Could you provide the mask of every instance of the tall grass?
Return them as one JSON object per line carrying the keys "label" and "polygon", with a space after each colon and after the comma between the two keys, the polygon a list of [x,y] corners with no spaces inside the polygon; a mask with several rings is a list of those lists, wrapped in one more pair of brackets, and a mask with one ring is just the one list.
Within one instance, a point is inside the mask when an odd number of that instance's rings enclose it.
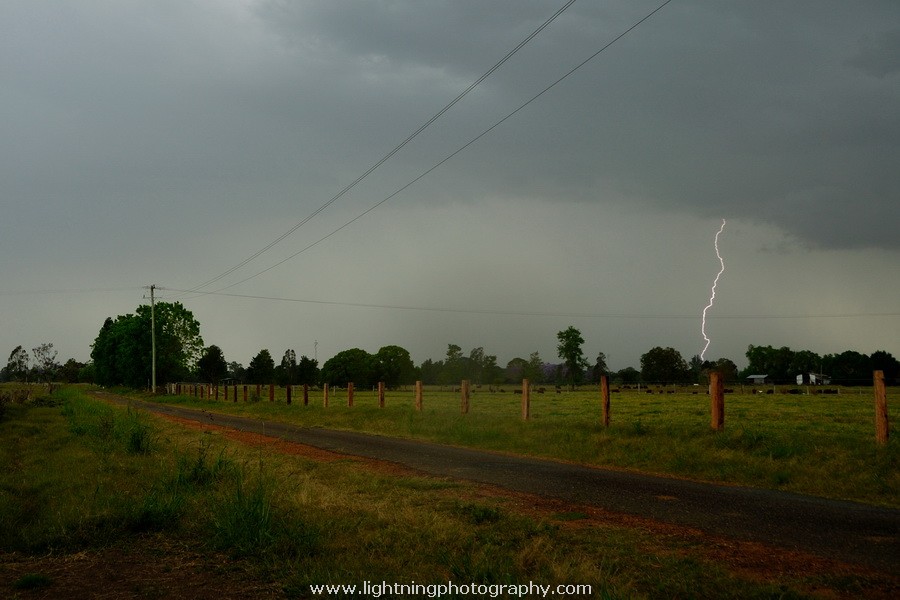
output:
{"label": "tall grass", "polygon": [[[39,409],[27,406],[16,407],[20,414],[29,413],[31,425],[15,419],[6,424],[4,464],[10,466],[0,490],[0,547],[35,549],[108,542],[124,535],[141,532],[177,531],[183,528],[205,530],[225,547],[244,554],[263,549],[266,538],[277,539],[287,530],[295,533],[301,528],[278,520],[272,504],[274,485],[262,476],[249,482],[242,467],[227,457],[223,447],[213,453],[209,441],[201,439],[193,451],[178,448],[162,453],[159,433],[148,415],[131,409],[118,409],[71,391],[60,393],[61,408]],[[202,519],[186,519],[187,512],[207,503],[221,512],[202,511]],[[304,544],[311,545],[313,536],[297,536]],[[58,489],[66,490],[65,500],[53,494]],[[67,447],[66,453],[48,451],[57,447]]]}

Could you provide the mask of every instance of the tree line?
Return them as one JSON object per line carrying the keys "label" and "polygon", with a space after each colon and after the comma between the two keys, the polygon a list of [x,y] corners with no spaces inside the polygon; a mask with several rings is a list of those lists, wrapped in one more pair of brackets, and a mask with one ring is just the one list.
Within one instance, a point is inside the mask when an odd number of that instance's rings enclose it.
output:
{"label": "tree line", "polygon": [[[519,384],[525,377],[535,384],[576,385],[596,382],[605,374],[616,384],[687,384],[707,382],[709,370],[721,371],[727,384],[741,381],[750,375],[765,375],[770,383],[794,384],[798,374],[816,373],[825,375],[836,385],[869,384],[873,370],[883,370],[887,384],[896,384],[900,374],[900,361],[883,350],[867,355],[852,351],[822,355],[806,350],[749,345],[746,355],[748,367],[741,371],[728,357],[705,362],[696,354],[688,361],[672,347],[655,347],[641,356],[639,370],[631,366],[615,372],[608,370],[605,353],[599,352],[592,363],[584,356],[582,332],[572,326],[557,333],[557,363],[545,361],[538,352],[514,358],[501,367],[496,355],[486,353],[483,347],[472,348],[467,355],[459,345],[449,343],[445,356],[438,360],[428,359],[416,367],[408,351],[397,345],[384,346],[373,354],[358,348],[340,351],[320,367],[316,359],[297,355],[293,349],[285,350],[278,365],[268,349],[261,349],[246,367],[237,362],[228,362],[218,345],[205,346],[195,316],[179,302],[155,304],[157,382],[163,383],[176,381],[256,383],[286,385],[343,385],[351,381],[360,386],[371,386],[383,381],[389,388],[410,384],[417,380],[429,385],[455,385],[465,379],[479,385]],[[105,320],[92,346],[91,361],[85,365],[71,359],[61,366],[51,343],[42,344],[29,353],[19,345],[12,351],[5,367],[0,370],[0,380],[87,382],[108,386],[148,387],[151,377],[151,307],[139,306],[135,312]]]}

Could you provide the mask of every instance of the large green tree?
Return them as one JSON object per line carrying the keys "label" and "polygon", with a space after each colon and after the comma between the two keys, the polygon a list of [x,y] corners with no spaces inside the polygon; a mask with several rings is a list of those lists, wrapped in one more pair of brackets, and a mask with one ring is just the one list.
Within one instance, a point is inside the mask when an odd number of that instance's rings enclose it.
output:
{"label": "large green tree", "polygon": [[10,353],[5,371],[8,379],[13,380],[24,381],[27,377],[30,358],[26,350],[20,344]]}
{"label": "large green tree", "polygon": [[566,379],[573,390],[576,384],[581,381],[584,371],[589,365],[583,354],[582,347],[584,340],[579,330],[572,326],[570,326],[566,329],[557,333],[558,343],[557,349],[559,358],[563,359],[566,369]]}
{"label": "large green tree", "polygon": [[880,350],[873,353],[870,357],[871,367],[872,371],[880,370],[884,373],[885,381],[889,384],[896,384],[900,373],[900,362],[890,353],[883,350]]}
{"label": "large green tree", "polygon": [[609,375],[609,369],[607,363],[607,358],[605,353],[601,351],[598,354],[594,365],[591,369],[591,378],[593,382],[599,382],[602,375]]}
{"label": "large green tree", "polygon": [[[139,307],[134,314],[119,315],[115,320],[107,318],[92,346],[91,356],[94,363],[96,382],[102,385],[123,385],[137,388],[146,386],[150,382],[152,361],[151,308],[145,305]],[[158,302],[155,307],[156,359],[157,382],[171,382],[187,378],[195,369],[203,348],[200,326],[191,312],[180,303]]]}
{"label": "large green tree", "polygon": [[732,360],[723,357],[718,359],[715,363],[714,369],[721,373],[724,379],[724,383],[729,384],[736,382],[738,379],[739,371],[737,365]]}
{"label": "large green tree", "polygon": [[210,382],[218,382],[228,376],[228,366],[223,353],[221,349],[215,345],[210,345],[204,352],[197,364],[198,372],[201,381]]}
{"label": "large green tree", "polygon": [[63,382],[70,383],[76,383],[83,382],[81,379],[81,372],[87,366],[84,364],[77,361],[73,358],[70,358],[59,368],[58,375]]}
{"label": "large green tree", "polygon": [[748,367],[744,372],[745,376],[754,374],[767,375],[769,379],[777,383],[789,383],[794,381],[796,374],[792,367],[795,353],[788,347],[775,348],[769,345],[765,346],[759,346],[749,345],[746,354],[748,361]]}
{"label": "large green tree", "polygon": [[246,379],[248,383],[255,384],[270,384],[274,382],[275,372],[275,366],[274,361],[268,349],[261,349],[258,353],[251,361],[246,371]]}
{"label": "large green tree", "polygon": [[411,383],[415,380],[415,368],[409,352],[400,346],[390,345],[379,349],[374,358],[375,376],[387,386],[391,388]]}
{"label": "large green tree", "polygon": [[444,362],[440,360],[436,362],[431,359],[427,359],[419,366],[419,378],[427,385],[434,385],[443,383],[443,379]]}
{"label": "large green tree", "polygon": [[667,384],[685,382],[690,376],[690,371],[687,363],[678,351],[670,347],[665,348],[655,347],[641,356],[641,377],[644,382],[651,383]]}
{"label": "large green tree", "polygon": [[354,348],[340,352],[324,363],[321,372],[321,378],[324,383],[341,386],[351,382],[360,387],[369,387],[373,382],[373,373],[375,369],[375,358],[363,349]]}
{"label": "large green tree", "polygon": [[[32,349],[33,363],[33,370],[37,381],[45,382],[49,387],[60,367],[56,360],[58,353],[53,347],[53,343],[44,343]],[[50,389],[52,393],[52,385]]]}
{"label": "large green tree", "polygon": [[445,359],[443,362],[443,369],[441,374],[440,383],[443,384],[457,385],[461,380],[469,377],[468,368],[469,359],[463,356],[461,347],[455,344],[448,344],[448,348]]}
{"label": "large green tree", "polygon": [[626,367],[616,373],[616,379],[621,383],[625,385],[631,385],[640,383],[641,379],[641,373],[633,367]]}
{"label": "large green tree", "polygon": [[298,371],[298,366],[296,358],[296,352],[292,349],[287,349],[284,353],[280,364],[275,367],[275,379],[277,384],[282,386],[293,385],[297,379]]}
{"label": "large green tree", "polygon": [[871,385],[872,379],[871,357],[856,351],[848,350],[836,355],[827,355],[823,357],[823,362],[826,373],[830,376],[832,382],[839,385]]}
{"label": "large green tree", "polygon": [[296,383],[301,384],[314,385],[318,383],[319,379],[319,372],[317,360],[302,355],[297,365],[297,378]]}

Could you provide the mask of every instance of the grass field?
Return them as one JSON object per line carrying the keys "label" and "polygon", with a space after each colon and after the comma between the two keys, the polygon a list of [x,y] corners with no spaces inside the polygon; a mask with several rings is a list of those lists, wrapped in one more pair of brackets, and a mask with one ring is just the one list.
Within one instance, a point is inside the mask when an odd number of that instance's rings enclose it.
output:
{"label": "grass field", "polygon": [[[162,396],[160,401],[311,426],[354,430],[556,459],[716,482],[763,487],[900,508],[900,443],[895,425],[886,447],[875,444],[873,392],[871,388],[842,388],[838,394],[749,394],[726,394],[725,432],[711,431],[709,402],[704,389],[680,388],[674,394],[627,390],[611,394],[611,424],[607,430],[600,425],[599,390],[584,389],[574,392],[531,394],[531,420],[521,420],[521,398],[510,386],[505,393],[473,391],[468,414],[460,414],[460,393],[426,388],[421,412],[415,411],[413,390],[387,391],[384,409],[379,407],[375,390],[354,390],[354,406],[348,408],[346,390],[330,390],[329,406],[324,408],[321,390],[309,391],[309,405],[303,406],[302,390],[294,390],[292,404],[287,406],[284,388],[276,388],[275,402],[268,402],[268,389],[263,387],[261,397],[255,396],[255,386],[250,386],[246,403],[240,390],[238,402],[225,402],[223,393],[218,401],[187,396]],[[900,390],[888,388],[889,411],[900,411]]]}
{"label": "grass field", "polygon": [[[310,457],[272,452],[270,442],[240,443],[219,432],[196,430],[97,401],[72,388],[33,402],[9,405],[0,425],[0,597],[88,597],[98,589],[96,570],[113,569],[116,576],[103,584],[107,597],[164,597],[175,588],[194,598],[255,597],[311,597],[310,584],[475,582],[493,584],[591,585],[591,598],[718,598],[889,597],[898,582],[888,577],[772,550],[644,523],[622,522],[607,516],[503,494],[479,486],[379,468],[370,462],[340,457]],[[428,394],[422,415],[401,403],[404,394],[389,394],[387,408],[380,409],[363,393],[353,408],[254,403],[228,408],[282,415],[303,422],[439,438],[442,428],[453,439],[500,447],[503,437],[519,435],[523,449],[554,439],[553,454],[585,440],[597,449],[635,438],[645,447],[657,440],[674,398],[645,399],[629,414],[621,406],[622,432],[562,434],[567,429],[593,429],[592,418],[578,414],[583,394],[549,399],[530,423],[517,423],[516,403],[508,396],[489,405],[476,393],[469,416],[453,415],[453,395]],[[706,440],[702,415],[693,415],[683,427]]]}

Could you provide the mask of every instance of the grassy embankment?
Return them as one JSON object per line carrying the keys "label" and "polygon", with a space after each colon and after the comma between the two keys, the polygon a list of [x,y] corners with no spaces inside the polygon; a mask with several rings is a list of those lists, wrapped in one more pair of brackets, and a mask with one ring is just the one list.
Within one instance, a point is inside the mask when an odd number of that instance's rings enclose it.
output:
{"label": "grassy embankment", "polygon": [[[492,583],[591,584],[596,598],[644,597],[791,598],[811,589],[851,596],[888,585],[880,576],[787,568],[781,559],[753,570],[758,556],[741,565],[744,553],[696,535],[636,529],[581,513],[557,512],[489,494],[474,485],[380,472],[348,458],[327,463],[293,455],[278,455],[87,398],[79,390],[69,389],[54,395],[54,404],[42,401],[8,406],[0,432],[0,565],[0,593],[7,597],[29,598],[34,588],[65,596],[67,576],[39,571],[10,575],[10,565],[27,563],[28,557],[90,553],[125,546],[133,563],[135,549],[160,545],[159,539],[173,540],[166,547],[195,549],[201,556],[188,578],[235,577],[275,583],[288,597],[307,597],[310,583],[419,582],[469,581]],[[147,556],[148,564],[176,560],[177,552]],[[169,591],[185,584],[185,571],[179,570],[179,579],[167,583]],[[127,593],[152,597],[153,591],[134,585]]]}
{"label": "grassy embankment", "polygon": [[[422,412],[415,411],[413,391],[388,391],[384,408],[379,409],[375,392],[356,390],[353,407],[347,407],[346,390],[331,391],[328,408],[323,407],[321,391],[310,392],[309,405],[303,407],[301,391],[295,390],[292,406],[285,405],[285,389],[276,389],[276,401],[270,404],[265,386],[260,399],[253,400],[255,386],[250,386],[250,401],[225,402],[223,392],[218,402],[186,396],[160,397],[159,401],[310,426],[346,429],[438,442],[709,481],[776,489],[900,508],[900,440],[894,424],[888,446],[875,445],[873,392],[871,388],[843,388],[835,395],[727,394],[725,432],[711,431],[709,399],[701,388],[681,388],[678,393],[650,394],[629,390],[611,394],[611,427],[601,428],[598,390],[531,395],[531,420],[522,422],[520,395],[477,391],[471,397],[469,414],[461,415],[459,393],[426,390]],[[888,404],[895,414],[900,406],[900,389],[888,388]]]}

